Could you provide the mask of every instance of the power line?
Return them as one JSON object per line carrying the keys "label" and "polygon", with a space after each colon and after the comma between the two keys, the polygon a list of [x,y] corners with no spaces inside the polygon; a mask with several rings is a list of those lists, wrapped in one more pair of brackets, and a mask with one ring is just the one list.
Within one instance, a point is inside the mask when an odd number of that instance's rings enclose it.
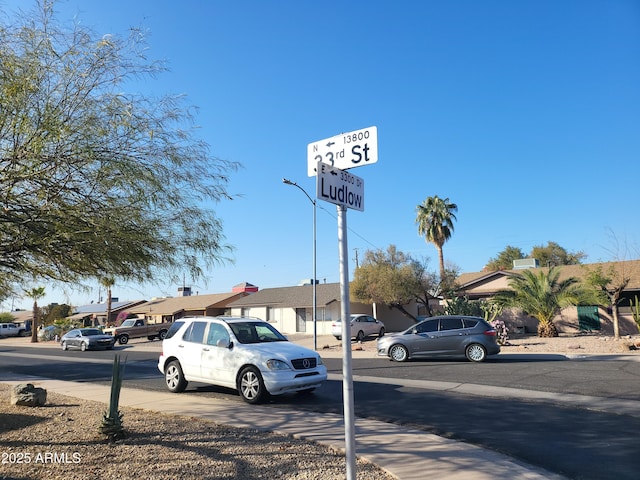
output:
{"label": "power line", "polygon": [[[374,248],[378,250],[380,250],[380,248],[374,244],[354,230],[351,227],[347,226],[348,230],[357,236],[362,240],[373,247]],[[337,221],[337,216],[336,216],[332,213],[326,209],[320,204],[318,202],[317,207],[326,212],[326,213]]]}

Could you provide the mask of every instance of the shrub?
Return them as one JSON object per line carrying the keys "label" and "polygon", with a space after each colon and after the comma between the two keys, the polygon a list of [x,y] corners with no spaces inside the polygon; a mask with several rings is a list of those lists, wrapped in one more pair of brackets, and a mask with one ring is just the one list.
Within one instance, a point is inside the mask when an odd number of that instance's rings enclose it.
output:
{"label": "shrub", "polygon": [[124,371],[124,365],[121,365],[118,354],[114,357],[109,408],[103,415],[102,421],[99,427],[99,432],[106,436],[111,444],[125,436],[125,431],[122,422],[123,415],[119,410],[119,400]]}
{"label": "shrub", "polygon": [[509,330],[504,321],[502,320],[495,320],[490,322],[494,329],[496,330],[497,340],[500,345],[506,345],[508,341],[508,334]]}

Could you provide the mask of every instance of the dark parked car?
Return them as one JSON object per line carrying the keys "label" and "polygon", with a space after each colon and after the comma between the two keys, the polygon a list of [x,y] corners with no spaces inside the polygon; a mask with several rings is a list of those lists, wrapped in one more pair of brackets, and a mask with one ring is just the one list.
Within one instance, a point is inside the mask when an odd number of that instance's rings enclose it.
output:
{"label": "dark parked car", "polygon": [[100,348],[113,349],[115,338],[110,335],[103,334],[101,330],[97,328],[82,328],[72,330],[63,335],[60,341],[62,349],[66,350],[70,348],[78,348],[83,351],[91,349],[96,349]]}
{"label": "dark parked car", "polygon": [[497,342],[496,331],[490,324],[480,317],[464,316],[441,316],[427,318],[402,332],[387,335],[377,340],[378,356],[388,356],[391,360],[402,362],[409,359],[439,356],[463,356],[473,362],[483,362],[488,355],[494,355],[500,353],[500,347]]}

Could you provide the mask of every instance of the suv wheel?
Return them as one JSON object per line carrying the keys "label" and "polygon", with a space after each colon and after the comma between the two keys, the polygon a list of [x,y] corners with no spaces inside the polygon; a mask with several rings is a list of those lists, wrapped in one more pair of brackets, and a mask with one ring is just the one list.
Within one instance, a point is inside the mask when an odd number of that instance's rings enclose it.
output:
{"label": "suv wheel", "polygon": [[256,367],[250,366],[244,368],[241,372],[238,381],[238,391],[245,402],[252,404],[259,403],[267,397],[267,394],[262,377],[259,371]]}
{"label": "suv wheel", "polygon": [[186,389],[187,383],[180,365],[178,361],[174,360],[167,365],[165,369],[165,382],[168,390],[174,393],[178,393],[182,392]]}

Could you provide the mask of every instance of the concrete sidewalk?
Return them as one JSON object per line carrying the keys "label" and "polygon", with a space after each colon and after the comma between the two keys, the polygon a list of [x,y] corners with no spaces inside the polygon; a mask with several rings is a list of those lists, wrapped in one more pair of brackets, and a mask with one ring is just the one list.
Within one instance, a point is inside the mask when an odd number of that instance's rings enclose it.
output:
{"label": "concrete sidewalk", "polygon": [[[402,480],[433,478],[447,480],[501,480],[522,479],[526,480],[563,479],[563,477],[518,462],[510,457],[476,446],[439,437],[419,430],[372,420],[357,418],[355,422],[356,455],[377,465]],[[343,451],[345,447],[344,419],[341,415],[304,412],[257,405],[234,404],[232,409],[228,402],[188,395],[125,388],[121,392],[120,405],[146,410],[205,419],[219,424],[279,433],[319,443]],[[0,378],[1,382],[11,384],[30,382],[49,391],[73,397],[105,403],[109,399],[110,387],[87,383],[68,382],[42,378]],[[342,349],[333,337],[317,339],[318,350],[323,357],[342,355]],[[30,339],[1,339],[0,346],[12,344],[30,345],[35,348],[56,345],[51,342],[30,343]],[[130,344],[136,348],[161,352],[161,342],[144,342]],[[364,349],[353,351],[353,358],[375,356],[375,351],[371,352],[365,342]],[[313,346],[313,339],[308,336],[290,339],[306,346]],[[422,386],[427,388],[448,389],[462,387],[442,382],[438,385]],[[398,379],[385,379],[394,382]]]}

